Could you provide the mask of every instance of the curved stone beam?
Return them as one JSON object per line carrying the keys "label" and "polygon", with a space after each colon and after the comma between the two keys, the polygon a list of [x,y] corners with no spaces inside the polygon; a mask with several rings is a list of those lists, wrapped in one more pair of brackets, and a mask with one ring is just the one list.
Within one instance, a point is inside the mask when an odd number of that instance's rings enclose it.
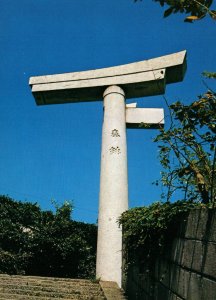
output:
{"label": "curved stone beam", "polygon": [[182,81],[183,79],[186,68],[186,51],[182,51],[177,53],[139,62],[118,66],[94,70],[52,75],[31,77],[29,83],[32,88],[32,92],[38,105],[49,104],[68,103],[72,102],[93,101],[102,100],[102,96],[104,91],[108,86],[115,85],[121,86],[124,90],[127,99],[132,98],[155,95],[162,94],[165,92],[165,84]]}

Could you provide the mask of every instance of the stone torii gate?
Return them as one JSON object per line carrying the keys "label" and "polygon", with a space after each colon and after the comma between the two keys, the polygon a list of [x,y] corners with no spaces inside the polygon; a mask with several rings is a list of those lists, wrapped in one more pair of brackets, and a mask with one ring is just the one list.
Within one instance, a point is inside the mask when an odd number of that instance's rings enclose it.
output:
{"label": "stone torii gate", "polygon": [[125,99],[164,94],[165,90],[166,84],[182,81],[186,68],[186,50],[169,55],[152,59],[114,67],[79,72],[42,76],[31,77],[29,82],[37,105],[58,104],[101,100],[103,95],[104,107],[104,117],[102,135],[101,167],[100,184],[98,230],[96,276],[104,281],[116,281],[121,288],[122,268],[122,232],[117,223],[117,220],[122,213],[128,209],[128,183],[126,135],[126,128],[140,128],[140,123],[147,124],[149,128],[157,128],[164,125],[164,116],[163,109],[140,108],[136,108],[136,104],[131,104],[125,105]]}

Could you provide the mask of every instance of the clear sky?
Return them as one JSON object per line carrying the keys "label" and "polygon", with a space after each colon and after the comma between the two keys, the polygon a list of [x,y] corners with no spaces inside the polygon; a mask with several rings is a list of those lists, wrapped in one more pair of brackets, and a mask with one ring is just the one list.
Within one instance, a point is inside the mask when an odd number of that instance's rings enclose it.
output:
{"label": "clear sky", "polygon": [[[99,184],[101,136],[103,109],[102,102],[80,103],[37,107],[28,85],[29,76],[33,76],[78,71],[118,65],[160,56],[186,49],[188,53],[188,68],[184,82],[166,86],[166,97],[170,103],[179,100],[189,103],[205,90],[200,74],[205,70],[216,71],[216,24],[210,17],[193,24],[183,23],[184,15],[176,15],[163,19],[163,10],[158,4],[148,0],[137,3],[129,0],[0,0],[0,88],[0,194],[6,194],[17,200],[36,202],[44,209],[52,209],[51,199],[55,199],[60,204],[67,200],[73,200],[75,208],[73,216],[77,220],[94,223],[97,219]],[[145,205],[160,199],[161,187],[152,186],[152,182],[160,177],[160,165],[157,157],[158,153],[157,145],[152,142],[157,130],[128,130],[129,207]],[[136,99],[139,107],[166,107],[162,96]],[[215,90],[214,81],[205,81]],[[126,103],[134,102],[133,98]]]}

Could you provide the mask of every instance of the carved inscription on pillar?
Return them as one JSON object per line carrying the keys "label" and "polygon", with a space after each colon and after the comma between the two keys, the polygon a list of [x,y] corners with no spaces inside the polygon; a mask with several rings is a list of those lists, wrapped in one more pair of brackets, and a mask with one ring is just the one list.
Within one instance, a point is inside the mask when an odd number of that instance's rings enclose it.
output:
{"label": "carved inscription on pillar", "polygon": [[120,137],[119,131],[117,129],[113,129],[111,133],[111,136],[114,137]]}
{"label": "carved inscription on pillar", "polygon": [[[113,145],[109,150],[110,152],[110,154],[118,154],[118,156],[121,152],[121,150],[119,146],[114,147]],[[119,131],[117,129],[113,129],[111,132],[111,136],[114,138],[119,138],[120,136]]]}
{"label": "carved inscription on pillar", "polygon": [[109,149],[111,155],[112,154],[120,154],[121,152],[120,148],[117,146],[118,147],[113,147],[113,146]]}

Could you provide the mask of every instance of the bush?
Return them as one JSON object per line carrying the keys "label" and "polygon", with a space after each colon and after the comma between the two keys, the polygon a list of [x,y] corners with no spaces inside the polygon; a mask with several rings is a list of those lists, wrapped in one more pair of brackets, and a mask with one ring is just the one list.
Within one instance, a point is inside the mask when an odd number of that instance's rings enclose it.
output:
{"label": "bush", "polygon": [[206,207],[208,206],[198,202],[188,201],[176,201],[175,203],[167,202],[156,202],[147,207],[143,207],[133,208],[123,213],[119,221],[123,228],[124,256],[126,267],[134,263],[134,256],[139,257],[139,262],[143,262],[145,259],[144,265],[148,267],[150,271],[154,270],[155,257],[157,257],[163,252],[164,246],[168,241],[172,239],[175,234],[179,219],[183,213],[187,213],[192,209],[199,207]]}
{"label": "bush", "polygon": [[97,229],[96,225],[73,221],[70,218],[72,206],[67,202],[57,209],[55,213],[48,211],[42,211],[37,204],[25,203],[16,201],[6,196],[0,196],[0,272],[11,274],[18,274],[50,276],[88,278],[95,276],[95,263],[96,249]]}

